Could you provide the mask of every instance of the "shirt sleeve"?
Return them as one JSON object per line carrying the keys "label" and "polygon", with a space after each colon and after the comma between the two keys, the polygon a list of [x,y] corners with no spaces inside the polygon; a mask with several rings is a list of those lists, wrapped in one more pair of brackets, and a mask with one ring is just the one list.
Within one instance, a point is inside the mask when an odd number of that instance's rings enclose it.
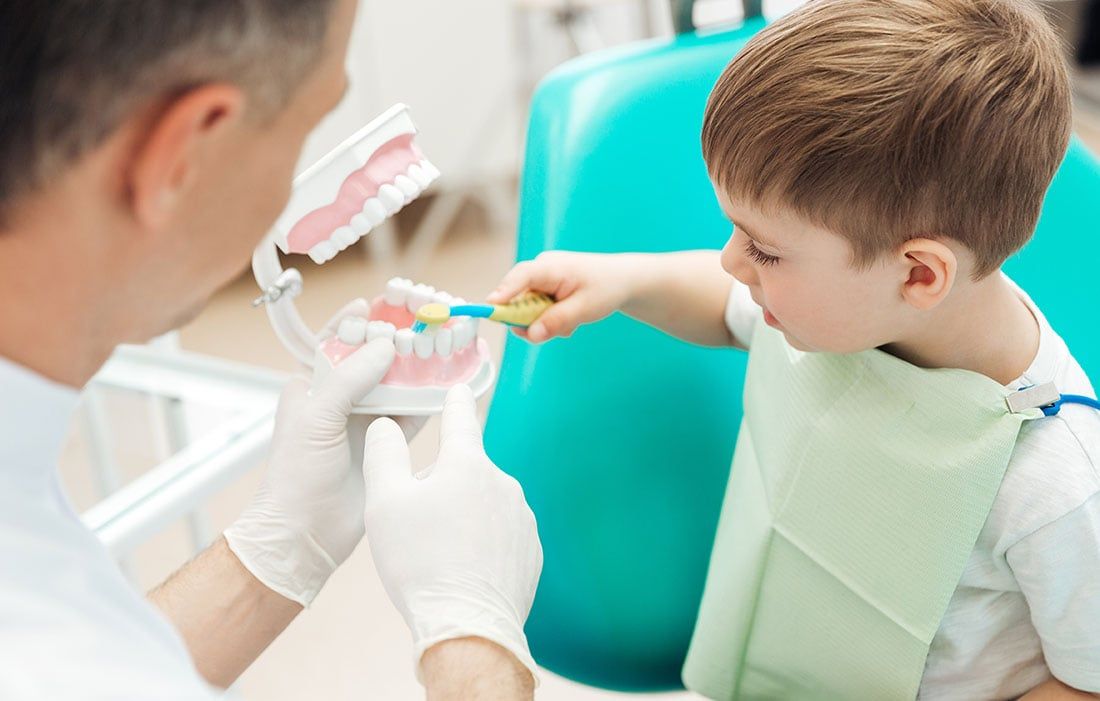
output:
{"label": "shirt sleeve", "polygon": [[752,299],[748,287],[738,281],[734,280],[725,311],[725,323],[735,339],[735,345],[748,351],[757,321],[762,319],[762,310]]}
{"label": "shirt sleeve", "polygon": [[1085,692],[1100,692],[1100,593],[1100,494],[1094,494],[1080,506],[1021,540],[1007,551],[1006,556],[1030,608],[1032,621],[1040,637],[1046,662],[1053,675],[1064,684]]}

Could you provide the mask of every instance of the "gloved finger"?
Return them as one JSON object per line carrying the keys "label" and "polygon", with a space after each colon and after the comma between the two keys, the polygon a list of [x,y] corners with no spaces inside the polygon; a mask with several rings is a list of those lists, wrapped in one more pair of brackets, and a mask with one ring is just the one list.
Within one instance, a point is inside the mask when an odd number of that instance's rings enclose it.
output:
{"label": "gloved finger", "polygon": [[358,298],[348,303],[333,315],[322,328],[318,335],[321,341],[336,334],[340,323],[345,318],[351,316],[369,317],[370,309],[370,304],[365,298]]}
{"label": "gloved finger", "polygon": [[399,416],[395,417],[391,417],[399,426],[402,430],[407,441],[410,442],[418,435],[426,423],[429,417],[425,416]]}
{"label": "gloved finger", "polygon": [[286,385],[280,395],[276,415],[277,424],[284,425],[300,412],[302,408],[308,400],[310,384],[308,380],[302,377],[294,377]]}
{"label": "gloved finger", "polygon": [[478,419],[476,403],[472,390],[468,385],[460,384],[451,388],[445,400],[441,418],[440,441],[440,455],[452,451],[483,450],[481,425]]}
{"label": "gloved finger", "polygon": [[533,322],[527,329],[527,339],[533,343],[539,343],[555,337],[569,337],[581,323],[588,321],[585,317],[585,303],[582,293],[571,297],[550,307]]}
{"label": "gloved finger", "polygon": [[391,419],[384,417],[373,422],[367,430],[364,443],[363,475],[368,503],[373,498],[405,483],[413,481],[411,462],[408,446],[401,428]]}
{"label": "gloved finger", "polygon": [[[347,421],[347,430],[349,443],[352,449],[351,456],[352,464],[361,464],[363,460],[362,448],[364,444],[366,431],[371,424],[383,416],[375,415],[352,414]],[[428,420],[428,416],[392,416],[385,418],[390,418],[395,421],[402,430],[407,442],[411,442],[418,434]]]}
{"label": "gloved finger", "polygon": [[346,419],[351,412],[353,405],[374,389],[388,371],[394,359],[395,351],[392,341],[385,338],[378,338],[361,347],[337,365],[313,391],[312,395],[315,403],[318,407],[341,414]]}

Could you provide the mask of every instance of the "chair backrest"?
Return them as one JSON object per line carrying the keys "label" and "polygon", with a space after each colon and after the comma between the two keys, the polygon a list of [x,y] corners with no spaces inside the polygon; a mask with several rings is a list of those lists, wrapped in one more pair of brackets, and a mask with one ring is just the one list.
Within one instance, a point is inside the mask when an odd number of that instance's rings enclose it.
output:
{"label": "chair backrest", "polygon": [[[701,349],[679,342],[622,316],[580,329],[573,338],[535,347],[513,338],[508,343],[485,435],[489,455],[520,480],[537,515],[546,563],[527,630],[535,658],[550,670],[585,683],[622,690],[676,688],[697,611],[739,421],[745,355],[737,351]],[[552,249],[592,251],[659,251],[721,247],[731,230],[714,201],[700,153],[699,135],[706,98],[720,71],[762,23],[755,19],[737,30],[707,36],[689,35],[583,57],[559,69],[542,84],[533,101],[522,186],[518,260]],[[1096,259],[1100,174],[1096,164],[1076,143],[1051,193],[1038,240],[1010,264],[1009,271],[1033,294],[1094,373],[1100,369],[1100,350],[1089,345],[1099,294],[1084,285],[1086,269]]]}
{"label": "chair backrest", "polygon": [[1100,380],[1100,286],[1095,282],[1100,261],[1100,161],[1075,137],[1047,195],[1036,234],[1029,244],[1005,264],[1005,271],[1032,297],[1056,330],[1064,339],[1094,385]]}

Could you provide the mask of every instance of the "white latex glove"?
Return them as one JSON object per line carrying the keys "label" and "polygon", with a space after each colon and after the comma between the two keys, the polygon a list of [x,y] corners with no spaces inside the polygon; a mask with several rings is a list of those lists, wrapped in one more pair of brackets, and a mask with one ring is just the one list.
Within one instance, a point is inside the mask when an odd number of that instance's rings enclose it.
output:
{"label": "white latex glove", "polygon": [[399,427],[389,419],[378,419],[367,429],[364,468],[366,491],[365,520],[368,540],[382,584],[412,631],[418,678],[421,655],[434,644],[459,637],[481,637],[508,649],[538,679],[523,628],[532,603],[544,559],[535,520],[517,480],[499,470],[485,454],[473,394],[468,386],[461,385],[451,389],[444,405],[438,458],[433,466],[414,476],[407,444]]}
{"label": "white latex glove", "polygon": [[[246,510],[224,533],[227,543],[245,567],[267,587],[307,607],[336,568],[349,556],[364,535],[362,513],[364,498],[360,451],[366,426],[374,417],[356,416],[349,418],[353,405],[375,387],[389,369],[395,355],[392,342],[380,338],[357,351],[336,366],[321,385],[311,391],[309,379],[295,378],[281,394],[266,477]],[[366,302],[358,299],[340,311],[322,334],[331,333],[343,316],[366,314]],[[424,420],[401,418],[403,426],[413,435],[422,425]]]}

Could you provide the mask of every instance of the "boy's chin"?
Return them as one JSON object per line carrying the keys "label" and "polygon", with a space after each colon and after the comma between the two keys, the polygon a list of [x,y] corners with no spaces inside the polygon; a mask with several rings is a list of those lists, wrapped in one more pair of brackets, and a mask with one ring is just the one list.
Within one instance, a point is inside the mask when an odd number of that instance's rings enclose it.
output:
{"label": "boy's chin", "polygon": [[783,330],[782,332],[788,344],[794,349],[805,352],[817,352],[819,349],[804,343],[792,335],[789,331]]}

